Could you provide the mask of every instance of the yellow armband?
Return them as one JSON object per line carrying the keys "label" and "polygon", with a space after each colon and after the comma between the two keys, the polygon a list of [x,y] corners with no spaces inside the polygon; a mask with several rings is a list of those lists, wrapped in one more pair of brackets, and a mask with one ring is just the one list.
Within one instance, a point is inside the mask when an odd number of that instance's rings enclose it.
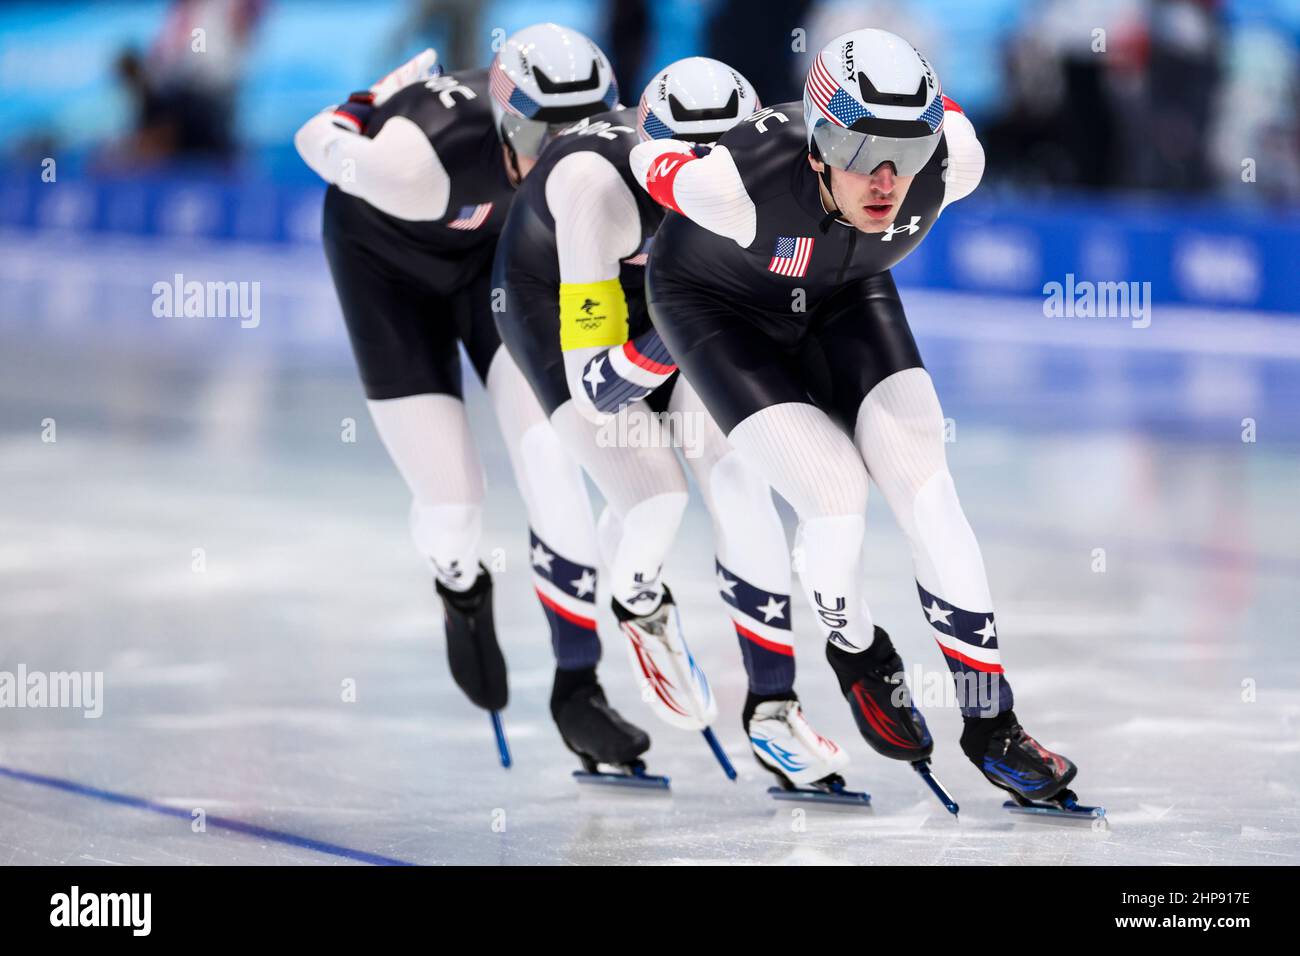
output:
{"label": "yellow armband", "polygon": [[618,278],[591,283],[561,283],[559,292],[561,349],[565,351],[588,347],[620,345],[628,340],[628,306]]}

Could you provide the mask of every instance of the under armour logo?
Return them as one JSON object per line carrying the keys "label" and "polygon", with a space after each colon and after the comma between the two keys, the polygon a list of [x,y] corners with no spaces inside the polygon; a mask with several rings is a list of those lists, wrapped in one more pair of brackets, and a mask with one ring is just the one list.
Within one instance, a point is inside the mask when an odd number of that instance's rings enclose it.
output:
{"label": "under armour logo", "polygon": [[919,215],[914,215],[908,224],[903,226],[890,225],[882,235],[882,241],[892,241],[893,235],[905,232],[910,235],[915,233],[920,230],[919,222],[921,218]]}

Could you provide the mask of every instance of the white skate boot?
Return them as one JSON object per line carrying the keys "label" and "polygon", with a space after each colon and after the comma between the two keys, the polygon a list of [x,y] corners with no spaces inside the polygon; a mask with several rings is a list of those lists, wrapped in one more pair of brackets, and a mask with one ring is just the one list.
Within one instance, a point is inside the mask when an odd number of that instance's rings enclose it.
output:
{"label": "white skate boot", "polygon": [[777,777],[780,785],[769,789],[769,794],[778,799],[787,799],[847,803],[863,806],[869,805],[870,795],[848,790],[840,773],[850,764],[847,753],[832,741],[816,732],[808,722],[796,698],[760,701],[751,696],[746,705],[744,724],[755,756],[759,763]]}
{"label": "white skate boot", "polygon": [[635,615],[614,600],[613,608],[621,629],[627,639],[627,650],[634,674],[642,689],[642,697],[660,719],[674,727],[702,732],[729,778],[735,779],[735,771],[717,741],[710,727],[718,713],[717,703],[711,691],[707,678],[692,656],[682,633],[677,609],[669,590],[665,586],[662,601],[657,609],[647,614]]}

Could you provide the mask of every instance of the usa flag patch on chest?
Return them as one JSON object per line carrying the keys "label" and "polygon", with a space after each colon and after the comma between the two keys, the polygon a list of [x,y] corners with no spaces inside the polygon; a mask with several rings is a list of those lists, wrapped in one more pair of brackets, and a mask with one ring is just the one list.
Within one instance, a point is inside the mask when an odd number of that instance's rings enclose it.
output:
{"label": "usa flag patch on chest", "polygon": [[808,237],[790,237],[782,236],[777,239],[775,250],[768,267],[768,271],[787,277],[802,277],[806,275],[815,239]]}
{"label": "usa flag patch on chest", "polygon": [[462,206],[456,218],[446,224],[450,228],[464,230],[475,230],[482,226],[492,211],[493,204],[489,202],[471,206]]}

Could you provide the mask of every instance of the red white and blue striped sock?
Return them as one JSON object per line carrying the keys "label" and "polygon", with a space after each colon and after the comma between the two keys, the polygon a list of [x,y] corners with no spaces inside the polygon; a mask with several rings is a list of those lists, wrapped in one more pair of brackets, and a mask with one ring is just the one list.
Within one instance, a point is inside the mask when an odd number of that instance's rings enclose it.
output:
{"label": "red white and blue striped sock", "polygon": [[564,670],[592,667],[600,660],[601,648],[596,626],[596,598],[597,569],[570,561],[549,547],[530,528],[530,559],[535,590],[548,620],[557,667]]}
{"label": "red white and blue striped sock", "polygon": [[987,716],[992,704],[998,713],[1012,710],[1014,697],[1000,660],[994,611],[973,611],[961,608],[933,594],[918,582],[917,587],[923,611],[953,676],[959,705],[963,716]]}
{"label": "red white and blue striped sock", "polygon": [[761,695],[792,693],[795,679],[795,662],[792,641],[790,595],[772,593],[757,587],[730,571],[718,561],[715,567],[720,596],[728,604],[741,649],[751,692]]}

